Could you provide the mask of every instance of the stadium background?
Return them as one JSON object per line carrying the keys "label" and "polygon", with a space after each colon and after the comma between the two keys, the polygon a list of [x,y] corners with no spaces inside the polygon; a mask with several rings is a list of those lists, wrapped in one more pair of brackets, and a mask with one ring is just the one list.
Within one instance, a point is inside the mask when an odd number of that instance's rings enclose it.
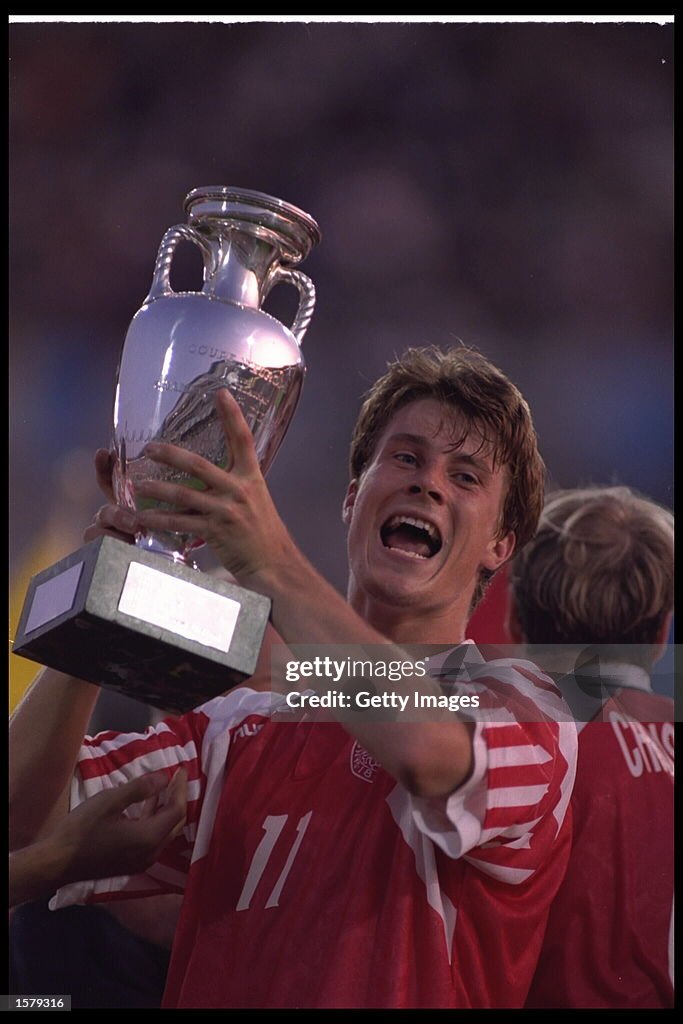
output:
{"label": "stadium background", "polygon": [[[101,499],[93,481],[92,452],[110,441],[114,377],[126,327],[148,291],[157,247],[166,228],[183,220],[182,198],[193,187],[226,183],[267,192],[307,209],[318,221],[325,237],[303,266],[318,286],[318,307],[304,344],[309,373],[299,409],[268,480],[279,508],[301,547],[337,587],[345,587],[345,545],[339,510],[346,483],[347,444],[361,394],[406,345],[466,343],[483,351],[519,385],[531,404],[553,486],[622,482],[672,506],[673,327],[672,323],[673,23],[431,23],[395,22],[107,23],[14,23],[10,25],[10,341],[9,432],[11,616],[14,624],[29,576],[75,548]],[[500,640],[500,583],[475,624],[490,640]],[[172,280],[177,288],[197,286],[197,256],[180,246]],[[35,672],[35,665],[11,655],[10,708]],[[296,295],[281,287],[267,308],[291,319]]]}

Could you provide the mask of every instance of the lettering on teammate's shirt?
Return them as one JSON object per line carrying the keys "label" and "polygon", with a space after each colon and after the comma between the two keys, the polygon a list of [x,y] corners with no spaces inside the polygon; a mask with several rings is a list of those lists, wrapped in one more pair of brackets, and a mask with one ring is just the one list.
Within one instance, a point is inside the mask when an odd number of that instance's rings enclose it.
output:
{"label": "lettering on teammate's shirt", "polygon": [[645,724],[615,711],[610,711],[609,719],[620,750],[631,775],[635,778],[641,777],[645,773],[656,773],[664,771],[673,776],[674,770],[673,725],[667,722]]}

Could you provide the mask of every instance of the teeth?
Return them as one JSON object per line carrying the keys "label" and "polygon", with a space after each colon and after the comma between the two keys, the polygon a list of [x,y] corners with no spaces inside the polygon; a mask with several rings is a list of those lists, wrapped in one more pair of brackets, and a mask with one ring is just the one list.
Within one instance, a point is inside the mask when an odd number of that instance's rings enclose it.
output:
{"label": "teeth", "polygon": [[397,515],[392,518],[388,525],[392,530],[402,524],[410,525],[421,529],[428,533],[431,538],[435,540],[439,539],[438,531],[432,524],[424,520],[418,518],[402,515]]}
{"label": "teeth", "polygon": [[427,556],[422,555],[416,552],[393,547],[389,545],[387,550],[392,550],[397,552],[405,556],[417,559],[423,560],[427,560]]}

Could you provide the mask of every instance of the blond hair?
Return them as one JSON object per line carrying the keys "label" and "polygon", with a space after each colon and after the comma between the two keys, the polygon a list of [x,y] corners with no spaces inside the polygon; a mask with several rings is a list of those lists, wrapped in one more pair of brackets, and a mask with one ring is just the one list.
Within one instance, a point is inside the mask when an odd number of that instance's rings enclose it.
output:
{"label": "blond hair", "polygon": [[554,492],[546,502],[535,537],[513,561],[510,576],[518,619],[526,640],[532,643],[655,644],[665,619],[674,606],[673,515],[666,509],[626,487],[590,488]]}
{"label": "blond hair", "polygon": [[[495,366],[480,353],[464,347],[443,351],[435,347],[409,348],[396,362],[388,364],[387,372],[377,380],[365,397],[352,437],[350,452],[350,475],[357,480],[371,461],[378,438],[392,417],[400,408],[416,400],[431,398],[457,410],[463,425],[461,442],[472,429],[482,437],[482,446],[490,446],[494,466],[506,466],[508,479],[498,536],[503,538],[510,530],[515,533],[517,550],[527,543],[534,533],[543,504],[545,469],[528,405],[516,386]],[[473,597],[472,608],[476,606],[494,572],[483,568]]]}

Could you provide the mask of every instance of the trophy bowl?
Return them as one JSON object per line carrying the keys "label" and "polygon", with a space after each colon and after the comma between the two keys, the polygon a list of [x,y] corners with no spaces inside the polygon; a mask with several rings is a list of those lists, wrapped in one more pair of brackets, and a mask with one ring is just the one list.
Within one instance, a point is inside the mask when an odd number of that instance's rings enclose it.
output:
{"label": "trophy bowl", "polygon": [[[226,187],[206,187],[193,190],[184,200],[189,222],[169,229],[161,242],[150,292],[132,321],[125,340],[117,374],[114,408],[114,491],[117,503],[134,511],[160,504],[135,497],[135,483],[144,479],[160,479],[200,487],[199,482],[150,461],[143,452],[150,441],[170,443],[194,451],[223,469],[229,463],[224,434],[214,406],[215,391],[226,386],[234,395],[251,430],[262,472],[266,473],[281,444],[299,399],[306,368],[300,346],[315,305],[315,288],[307,276],[290,268],[303,259],[321,237],[315,220],[298,208],[261,193]],[[168,278],[175,248],[184,239],[198,246],[203,258],[204,282],[201,292],[174,292]],[[138,547],[162,554],[184,564],[192,564],[191,551],[203,543],[201,537],[151,531],[136,538]],[[261,308],[270,290],[281,281],[297,287],[301,296],[294,322],[290,329]]]}

